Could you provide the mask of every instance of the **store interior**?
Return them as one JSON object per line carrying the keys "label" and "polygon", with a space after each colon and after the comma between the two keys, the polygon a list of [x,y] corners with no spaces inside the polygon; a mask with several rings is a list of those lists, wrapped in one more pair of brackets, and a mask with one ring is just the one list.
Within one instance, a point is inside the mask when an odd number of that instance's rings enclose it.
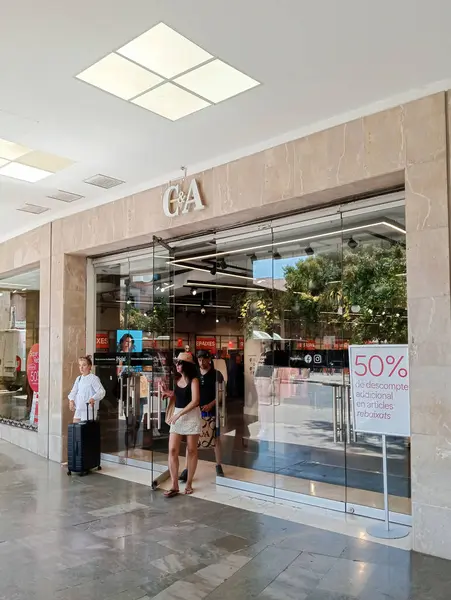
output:
{"label": "store interior", "polygon": [[[284,493],[287,498],[340,504],[374,510],[383,508],[381,437],[354,432],[349,385],[348,345],[353,344],[407,344],[407,320],[404,199],[397,194],[310,213],[294,215],[225,231],[210,231],[200,236],[168,241],[155,240],[151,248],[94,260],[95,288],[96,371],[108,392],[100,410],[103,455],[108,459],[135,466],[167,465],[168,430],[164,422],[165,406],[158,389],[173,383],[173,362],[179,351],[210,349],[216,368],[226,376],[225,398],[220,408],[222,453],[226,484],[271,495]],[[388,484],[392,512],[410,515],[410,442],[404,438],[388,438]],[[211,463],[211,479],[215,479],[213,449],[200,450],[201,463]]]}

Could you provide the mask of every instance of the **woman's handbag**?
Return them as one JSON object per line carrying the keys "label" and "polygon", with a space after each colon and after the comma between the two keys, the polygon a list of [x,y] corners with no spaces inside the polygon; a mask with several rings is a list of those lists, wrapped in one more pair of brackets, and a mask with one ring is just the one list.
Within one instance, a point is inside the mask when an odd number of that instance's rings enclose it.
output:
{"label": "woman's handbag", "polygon": [[216,428],[216,419],[215,415],[210,417],[202,417],[202,428],[198,443],[198,448],[204,448],[202,449],[210,448],[215,446]]}
{"label": "woman's handbag", "polygon": [[170,424],[168,422],[172,417],[174,415],[175,407],[175,401],[170,401],[168,404],[167,409],[166,407],[165,420],[166,424]]}

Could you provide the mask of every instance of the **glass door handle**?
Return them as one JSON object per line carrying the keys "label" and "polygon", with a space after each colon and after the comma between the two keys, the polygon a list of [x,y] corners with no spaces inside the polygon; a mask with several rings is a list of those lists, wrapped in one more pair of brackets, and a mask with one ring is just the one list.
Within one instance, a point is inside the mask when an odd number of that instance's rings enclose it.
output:
{"label": "glass door handle", "polygon": [[153,407],[153,397],[151,389],[151,388],[150,384],[148,388],[147,405],[147,429],[150,429],[150,424],[152,419]]}
{"label": "glass door handle", "polygon": [[162,424],[161,414],[162,410],[162,392],[161,385],[162,384],[158,383],[157,396],[157,426],[158,430],[161,430]]}
{"label": "glass door handle", "polygon": [[218,428],[222,419],[222,406],[220,394],[220,385],[217,381],[216,386],[216,428]]}
{"label": "glass door handle", "polygon": [[333,411],[332,409],[333,417],[333,437],[334,443],[337,443],[337,396],[338,396],[336,387],[333,387]]}
{"label": "glass door handle", "polygon": [[120,416],[122,417],[124,416],[124,412],[123,393],[123,379],[121,375],[119,378],[119,394],[120,412]]}
{"label": "glass door handle", "polygon": [[126,388],[126,392],[125,411],[125,417],[128,418],[129,407],[130,391],[130,379],[131,378],[127,377]]}

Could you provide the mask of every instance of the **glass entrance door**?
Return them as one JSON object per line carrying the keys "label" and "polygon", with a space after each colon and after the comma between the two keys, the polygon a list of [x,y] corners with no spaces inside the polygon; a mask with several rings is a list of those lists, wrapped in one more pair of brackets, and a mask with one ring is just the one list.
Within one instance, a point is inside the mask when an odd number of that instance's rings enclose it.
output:
{"label": "glass entrance door", "polygon": [[168,439],[168,427],[165,422],[165,407],[161,393],[162,387],[169,380],[172,363],[173,317],[171,313],[173,305],[173,288],[169,249],[156,239],[154,246],[143,253],[136,253],[124,256],[96,267],[96,351],[94,359],[96,370],[107,392],[99,411],[102,439],[102,452],[106,460],[152,470],[151,476],[167,468]]}
{"label": "glass entrance door", "polygon": [[152,283],[151,287],[152,299],[151,306],[147,314],[149,321],[147,328],[149,332],[148,342],[150,343],[153,362],[149,379],[148,400],[148,426],[151,431],[152,445],[151,467],[152,471],[152,481],[155,481],[160,474],[168,469],[169,435],[169,426],[166,422],[167,399],[163,397],[163,389],[173,389],[173,370],[175,318],[174,307],[173,253],[171,247],[162,240],[154,237],[152,264]]}

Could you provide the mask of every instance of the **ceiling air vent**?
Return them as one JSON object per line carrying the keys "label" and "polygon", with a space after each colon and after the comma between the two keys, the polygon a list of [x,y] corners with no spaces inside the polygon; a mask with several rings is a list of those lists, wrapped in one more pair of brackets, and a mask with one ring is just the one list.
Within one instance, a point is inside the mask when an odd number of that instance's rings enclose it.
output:
{"label": "ceiling air vent", "polygon": [[49,208],[27,203],[21,208],[16,209],[21,212],[24,212],[33,214],[38,215],[43,213],[49,210]]}
{"label": "ceiling air vent", "polygon": [[125,183],[124,181],[114,178],[100,174],[98,174],[83,181],[86,182],[85,183],[106,189],[110,189]]}
{"label": "ceiling air vent", "polygon": [[84,196],[66,191],[58,190],[59,191],[52,195],[47,196],[49,197],[47,198],[58,200],[63,202],[70,203],[80,199],[84,197]]}

